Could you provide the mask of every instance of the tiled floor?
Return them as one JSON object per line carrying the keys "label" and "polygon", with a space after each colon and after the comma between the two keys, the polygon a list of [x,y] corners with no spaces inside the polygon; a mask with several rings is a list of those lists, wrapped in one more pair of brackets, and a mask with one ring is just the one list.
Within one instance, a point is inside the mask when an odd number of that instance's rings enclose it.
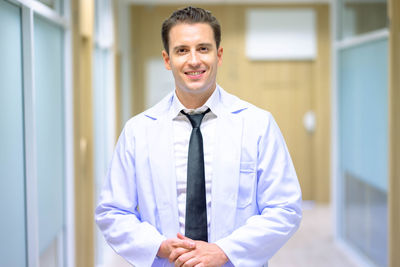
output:
{"label": "tiled floor", "polygon": [[334,243],[333,234],[331,210],[328,205],[317,205],[307,204],[309,205],[304,205],[303,218],[300,228],[284,247],[269,261],[269,267],[349,267],[356,267],[357,265],[350,260]]}
{"label": "tiled floor", "polygon": [[131,265],[121,257],[114,252],[111,248],[107,246],[107,248],[105,248],[104,255],[104,265],[100,266],[103,267],[132,267],[132,265]]}
{"label": "tiled floor", "polygon": [[[303,213],[303,219],[300,228],[287,244],[270,260],[269,267],[358,267],[355,263],[351,262],[343,252],[334,244],[332,230],[332,219],[330,207],[326,205],[305,205]],[[105,259],[105,263],[104,267],[131,267],[122,258],[109,251]]]}

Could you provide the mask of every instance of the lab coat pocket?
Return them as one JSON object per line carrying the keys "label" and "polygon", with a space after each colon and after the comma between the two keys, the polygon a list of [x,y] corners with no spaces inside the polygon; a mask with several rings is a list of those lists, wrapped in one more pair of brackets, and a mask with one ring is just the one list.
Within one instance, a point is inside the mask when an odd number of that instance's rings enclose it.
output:
{"label": "lab coat pocket", "polygon": [[254,187],[256,175],[256,171],[255,164],[254,162],[241,162],[240,165],[239,189],[238,200],[238,208],[244,208],[250,205],[252,201],[254,193]]}

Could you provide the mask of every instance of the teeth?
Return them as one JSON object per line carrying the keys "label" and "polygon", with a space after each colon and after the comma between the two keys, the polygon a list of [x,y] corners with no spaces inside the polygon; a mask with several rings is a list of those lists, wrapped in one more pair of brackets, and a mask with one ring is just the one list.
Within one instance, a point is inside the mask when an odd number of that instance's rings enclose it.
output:
{"label": "teeth", "polygon": [[193,75],[198,75],[202,73],[203,72],[198,71],[200,72],[188,72],[188,74]]}

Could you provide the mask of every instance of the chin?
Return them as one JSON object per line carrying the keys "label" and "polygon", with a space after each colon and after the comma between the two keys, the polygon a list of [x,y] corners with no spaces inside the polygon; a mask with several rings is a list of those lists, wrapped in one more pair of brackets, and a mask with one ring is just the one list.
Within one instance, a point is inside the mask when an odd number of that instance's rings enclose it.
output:
{"label": "chin", "polygon": [[186,92],[197,93],[205,92],[207,90],[203,89],[206,87],[202,86],[186,86],[184,87]]}
{"label": "chin", "polygon": [[193,94],[203,94],[207,92],[208,91],[209,91],[208,89],[200,88],[189,88],[188,91],[189,92]]}

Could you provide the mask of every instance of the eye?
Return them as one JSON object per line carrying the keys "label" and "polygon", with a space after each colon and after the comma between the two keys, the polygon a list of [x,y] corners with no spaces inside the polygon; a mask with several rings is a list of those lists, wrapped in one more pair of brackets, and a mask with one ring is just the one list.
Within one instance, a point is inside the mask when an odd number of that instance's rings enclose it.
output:
{"label": "eye", "polygon": [[177,54],[181,54],[179,55],[184,54],[187,52],[187,49],[185,48],[181,48],[177,49]]}
{"label": "eye", "polygon": [[209,51],[208,47],[200,47],[199,50],[200,52],[205,53]]}

